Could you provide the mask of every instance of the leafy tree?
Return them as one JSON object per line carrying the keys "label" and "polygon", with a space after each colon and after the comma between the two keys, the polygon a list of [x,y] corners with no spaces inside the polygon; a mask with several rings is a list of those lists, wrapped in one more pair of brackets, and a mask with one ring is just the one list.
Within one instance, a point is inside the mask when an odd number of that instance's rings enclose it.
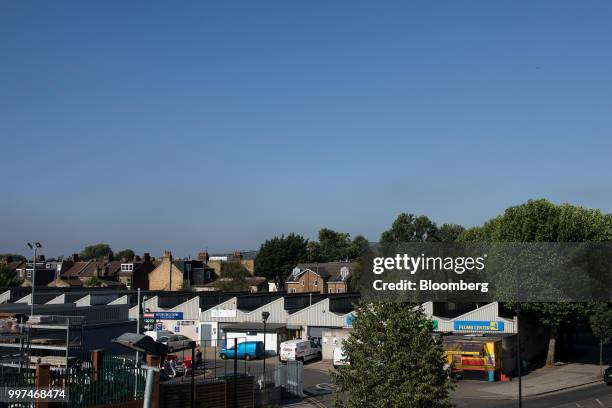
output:
{"label": "leafy tree", "polygon": [[321,228],[318,234],[322,258],[319,262],[326,262],[346,260],[348,256],[349,249],[351,244],[350,234],[346,233],[337,232],[327,228]]}
{"label": "leafy tree", "polygon": [[342,345],[350,365],[340,366],[332,375],[332,379],[344,397],[337,394],[335,398],[336,406],[350,408],[376,408],[380,407],[419,408],[423,407],[440,408],[450,407],[450,396],[451,384],[446,370],[441,339],[432,333],[432,324],[421,309],[414,309],[408,305],[396,303],[359,304],[355,310],[356,316],[353,322],[353,329]]}
{"label": "leafy tree", "polygon": [[5,260],[12,257],[13,261],[26,261],[26,257],[20,254],[4,253],[5,254],[0,254],[0,260]]}
{"label": "leafy tree", "polygon": [[402,213],[396,219],[389,230],[384,231],[381,235],[380,241],[381,243],[404,242],[414,242],[437,241],[437,228],[435,223],[431,221],[426,215],[415,216],[414,214]]}
{"label": "leafy tree", "polygon": [[444,224],[436,231],[436,240],[443,242],[449,242],[447,243],[455,242],[458,238],[466,229],[462,226],[457,224]]}
{"label": "leafy tree", "polygon": [[12,269],[5,265],[1,265],[0,268],[0,287],[4,287],[13,286],[18,284],[18,280],[17,276],[16,271]]}
{"label": "leafy tree", "polygon": [[86,246],[79,255],[80,258],[84,260],[101,260],[106,257],[112,258],[113,253],[110,246],[108,244],[100,243],[98,244]]}
{"label": "leafy tree", "polygon": [[590,324],[593,334],[599,339],[600,355],[600,365],[603,375],[603,346],[611,342],[612,340],[612,309],[609,303],[599,302],[594,304],[589,319]]}
{"label": "leafy tree", "polygon": [[[587,209],[567,204],[557,205],[543,199],[538,200],[530,200],[524,204],[508,208],[503,214],[487,222],[481,227],[472,228],[465,231],[459,236],[458,241],[507,242],[563,242],[606,241],[612,239],[612,216],[603,214],[598,210]],[[543,324],[549,327],[551,333],[546,361],[548,365],[553,365],[555,361],[555,352],[558,334],[558,328],[564,323],[570,323],[584,316],[585,312],[584,305],[578,304],[558,302],[559,303],[526,303],[521,305],[521,309],[536,315]]]}
{"label": "leafy tree", "polygon": [[255,271],[256,275],[266,277],[269,281],[273,281],[280,285],[298,263],[308,261],[308,240],[297,234],[292,233],[286,236],[275,237],[262,244],[258,253],[255,259]]}
{"label": "leafy tree", "polygon": [[215,283],[215,287],[222,291],[245,291],[249,289],[249,287],[245,280],[250,274],[246,268],[238,261],[232,261],[222,265],[221,277]]}
{"label": "leafy tree", "polygon": [[99,278],[98,278],[94,276],[88,278],[84,281],[84,285],[87,287],[98,287],[102,285],[102,283]]}
{"label": "leafy tree", "polygon": [[124,259],[129,262],[133,261],[135,257],[135,252],[131,249],[125,249],[123,250],[118,252],[113,255],[114,259],[120,260]]}

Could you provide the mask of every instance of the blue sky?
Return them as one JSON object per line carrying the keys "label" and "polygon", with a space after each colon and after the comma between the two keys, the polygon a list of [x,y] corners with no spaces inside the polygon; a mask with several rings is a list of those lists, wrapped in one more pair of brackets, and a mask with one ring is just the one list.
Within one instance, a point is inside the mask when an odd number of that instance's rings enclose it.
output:
{"label": "blue sky", "polygon": [[509,206],[540,197],[612,211],[612,46],[612,3],[564,1],[443,1],[379,2],[339,1],[125,2],[35,1],[0,2],[0,127],[1,149],[0,252],[24,252],[26,240],[41,240],[49,255],[70,254],[91,243],[106,242],[116,249],[130,247],[139,252],[169,249],[184,257],[204,248],[215,251],[257,248],[265,238],[294,231],[312,238],[321,226],[363,235],[375,241],[400,211],[426,214],[439,223],[481,224]]}

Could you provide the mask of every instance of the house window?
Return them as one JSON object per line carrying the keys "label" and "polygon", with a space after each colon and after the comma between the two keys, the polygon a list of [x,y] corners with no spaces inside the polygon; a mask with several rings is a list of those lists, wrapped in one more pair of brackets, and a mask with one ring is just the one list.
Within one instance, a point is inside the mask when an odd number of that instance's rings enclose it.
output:
{"label": "house window", "polygon": [[121,264],[121,271],[125,272],[129,272],[133,271],[133,264]]}
{"label": "house window", "polygon": [[304,281],[301,281],[301,285],[304,286],[305,286],[305,285]]}
{"label": "house window", "polygon": [[328,293],[333,293],[333,288],[329,288]]}
{"label": "house window", "polygon": [[290,291],[290,293],[296,293],[296,289],[295,288],[291,288]]}
{"label": "house window", "polygon": [[338,288],[337,291],[337,293],[341,293],[344,291],[342,289]]}
{"label": "house window", "polygon": [[318,281],[316,280],[314,280],[314,285],[315,287],[318,286]]}
{"label": "house window", "polygon": [[32,274],[32,272],[33,271],[29,270],[27,272],[27,277],[30,278],[31,278]]}

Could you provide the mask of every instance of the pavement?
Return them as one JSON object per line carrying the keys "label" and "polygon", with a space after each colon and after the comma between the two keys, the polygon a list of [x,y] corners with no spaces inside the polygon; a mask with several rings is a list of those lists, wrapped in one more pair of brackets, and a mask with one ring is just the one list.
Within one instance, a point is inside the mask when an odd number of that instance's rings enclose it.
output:
{"label": "pavement", "polygon": [[[585,385],[598,383],[601,382],[600,369],[598,365],[590,364],[581,364],[576,363],[553,367],[542,367],[527,374],[522,377],[522,393],[523,397],[530,397],[569,389]],[[493,383],[474,381],[460,381],[457,391],[458,395],[494,395],[500,398],[518,398],[518,381],[515,377],[512,381],[506,382],[497,382]]]}

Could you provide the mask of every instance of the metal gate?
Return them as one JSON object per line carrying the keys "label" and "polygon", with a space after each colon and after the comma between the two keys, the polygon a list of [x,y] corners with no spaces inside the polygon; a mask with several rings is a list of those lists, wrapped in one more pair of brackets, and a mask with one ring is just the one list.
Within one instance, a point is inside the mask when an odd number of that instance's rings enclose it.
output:
{"label": "metal gate", "polygon": [[303,390],[303,363],[300,361],[289,360],[286,365],[279,365],[275,371],[275,385],[284,388],[289,393],[296,397],[300,398],[304,397]]}

